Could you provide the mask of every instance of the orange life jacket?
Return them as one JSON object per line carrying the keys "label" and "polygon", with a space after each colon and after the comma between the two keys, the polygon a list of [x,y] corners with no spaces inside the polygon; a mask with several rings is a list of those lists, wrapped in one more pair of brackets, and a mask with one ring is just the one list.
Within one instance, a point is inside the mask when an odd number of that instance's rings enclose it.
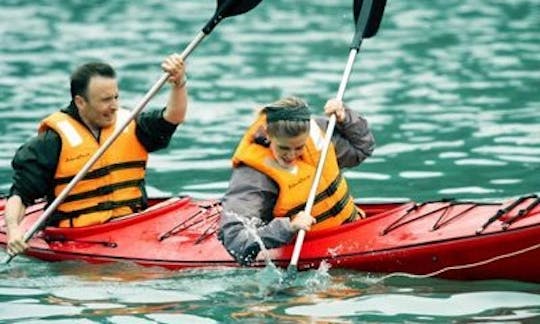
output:
{"label": "orange life jacket", "polygon": [[[135,133],[136,123],[132,120],[126,128],[91,168],[84,178],[79,181],[57,208],[53,217],[60,227],[79,227],[103,223],[112,218],[122,216],[144,208],[144,195],[143,191],[145,171],[148,153],[138,140]],[[54,193],[57,197],[67,185],[106,140],[111,136],[115,129],[129,114],[128,110],[119,109],[117,113],[117,119],[116,124],[102,129],[99,142],[85,126],[65,113],[56,112],[45,118],[40,124],[39,132],[51,129],[58,133],[62,143],[57,168],[54,177]]]}
{"label": "orange life jacket", "polygon": [[[265,115],[261,115],[257,121],[250,126],[234,153],[233,162],[234,167],[244,164],[264,173],[276,182],[279,188],[279,194],[273,210],[273,217],[291,217],[304,210],[313,180],[323,144],[324,137],[322,131],[315,122],[311,119],[310,132],[303,154],[295,163],[296,167],[294,172],[280,167],[275,160],[269,147],[254,142],[255,138],[266,121]],[[317,219],[317,223],[311,227],[313,231],[337,226],[350,219],[356,219],[358,211],[349,192],[347,182],[342,176],[337,161],[334,146],[330,143],[323,171],[317,188],[317,192],[311,214]]]}

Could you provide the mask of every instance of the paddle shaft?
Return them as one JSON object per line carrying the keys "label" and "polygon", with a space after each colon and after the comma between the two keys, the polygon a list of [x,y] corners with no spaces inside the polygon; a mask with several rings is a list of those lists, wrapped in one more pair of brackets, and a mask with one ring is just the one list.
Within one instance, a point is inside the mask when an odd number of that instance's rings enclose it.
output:
{"label": "paddle shaft", "polygon": [[[342,101],[346,87],[348,83],[356,56],[360,49],[361,42],[368,27],[374,6],[374,0],[364,0],[361,5],[358,17],[356,23],[356,30],[350,46],[349,56],[337,94],[336,99]],[[336,117],[334,113],[330,117],[325,136],[322,150],[317,165],[316,171],[306,204],[304,212],[310,215],[312,210],[317,190],[324,166],[328,150],[336,122]],[[290,263],[289,268],[296,268],[299,258],[305,236],[305,230],[299,230],[297,236]],[[373,36],[376,31],[382,15],[382,10],[376,22],[377,26],[368,37]],[[355,0],[352,4],[356,4],[360,0]]]}
{"label": "paddle shaft", "polygon": [[[304,208],[305,213],[310,214],[312,209],[320,180],[333,133],[336,123],[336,117],[334,113],[330,117],[324,139],[323,146],[318,162],[315,175],[308,197],[305,209]],[[341,101],[343,98],[346,87],[351,74],[354,61],[359,49],[354,48],[350,50],[349,57],[338,91],[336,98]],[[295,266],[296,268],[303,243],[305,235],[305,230],[299,230],[291,259],[290,266]]]}
{"label": "paddle shaft", "polygon": [[[166,82],[169,77],[169,73],[164,73],[160,79],[155,83],[142,99],[138,106],[134,109],[126,119],[120,123],[111,136],[107,139],[61,192],[46,209],[28,231],[24,234],[23,239],[25,243],[33,236],[62,202],[76,185],[88,172],[91,168],[120,135],[131,121],[138,115]],[[203,39],[207,35],[201,31],[197,35],[180,55],[184,61]],[[10,262],[14,256],[9,254],[4,258],[3,263],[6,264]]]}

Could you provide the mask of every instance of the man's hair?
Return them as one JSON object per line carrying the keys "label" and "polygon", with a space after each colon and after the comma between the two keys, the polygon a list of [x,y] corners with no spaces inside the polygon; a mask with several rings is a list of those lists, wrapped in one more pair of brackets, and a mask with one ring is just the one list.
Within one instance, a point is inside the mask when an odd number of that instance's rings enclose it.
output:
{"label": "man's hair", "polygon": [[80,66],[72,73],[71,78],[70,87],[72,100],[78,95],[79,95],[87,99],[87,91],[90,80],[93,76],[100,76],[112,78],[116,78],[116,74],[113,68],[109,64],[98,62],[90,62]]}
{"label": "man's hair", "polygon": [[[270,135],[280,137],[294,137],[309,132],[310,128],[310,121],[309,120],[278,120],[270,122],[267,122],[267,131]],[[278,110],[282,110],[282,114],[287,115],[288,110],[292,111],[300,108],[307,109],[308,106],[306,102],[297,97],[290,96],[281,99],[262,109],[262,112],[268,114],[268,109]]]}

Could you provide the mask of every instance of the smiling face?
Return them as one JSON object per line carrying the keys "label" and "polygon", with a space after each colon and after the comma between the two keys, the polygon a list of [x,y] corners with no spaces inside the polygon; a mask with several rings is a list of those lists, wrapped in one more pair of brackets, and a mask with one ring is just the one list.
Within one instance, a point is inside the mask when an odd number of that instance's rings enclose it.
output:
{"label": "smiling face", "polygon": [[270,149],[273,156],[278,165],[284,168],[291,168],[303,153],[309,136],[310,126],[310,115],[308,106],[304,101],[296,97],[285,97],[263,108],[262,112],[266,114],[266,124],[264,128],[265,135],[270,143]]}
{"label": "smiling face", "polygon": [[99,129],[113,125],[116,121],[116,113],[119,107],[119,91],[117,81],[115,78],[106,77],[98,75],[95,75],[90,78],[85,96],[78,95],[74,98],[80,115],[85,124],[94,130]]}
{"label": "smiling face", "polygon": [[269,136],[270,142],[270,148],[274,158],[281,167],[288,168],[294,166],[295,162],[302,154],[304,150],[309,134],[306,132],[293,137],[287,137]]}

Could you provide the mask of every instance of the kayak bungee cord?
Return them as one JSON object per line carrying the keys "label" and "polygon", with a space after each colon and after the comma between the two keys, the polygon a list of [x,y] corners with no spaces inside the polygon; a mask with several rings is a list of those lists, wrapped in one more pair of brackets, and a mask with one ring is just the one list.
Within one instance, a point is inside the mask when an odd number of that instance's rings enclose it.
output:
{"label": "kayak bungee cord", "polygon": [[520,209],[518,213],[514,216],[510,218],[503,222],[502,228],[503,230],[507,230],[514,222],[523,217],[529,214],[536,206],[540,204],[540,199],[537,195],[533,195],[530,197],[536,197],[536,199],[526,207],[522,209]]}
{"label": "kayak bungee cord", "polygon": [[[412,207],[408,208],[402,216],[382,230],[381,235],[385,235],[398,228],[418,220],[442,211],[442,213],[436,221],[432,228],[432,231],[438,230],[439,228],[469,211],[479,206],[502,205],[499,203],[483,203],[463,201],[456,201],[453,199],[449,200],[447,199],[443,199],[438,201],[433,201],[423,202],[419,204],[414,202]],[[448,202],[448,204],[412,218],[405,220],[409,215],[414,215],[410,212],[419,212],[421,208],[431,203],[435,203],[437,202]],[[465,206],[470,205],[469,207],[454,215],[451,214],[446,220],[442,221],[449,213],[453,206]]]}
{"label": "kayak bungee cord", "polygon": [[489,264],[493,262],[523,254],[540,248],[540,243],[512,252],[504,254],[499,255],[488,259],[476,262],[453,266],[446,267],[436,271],[430,273],[424,274],[413,274],[402,272],[396,272],[388,274],[376,279],[373,279],[373,284],[379,283],[385,280],[395,277],[404,277],[416,279],[423,279],[437,276],[443,273],[453,270],[460,270],[467,269]]}
{"label": "kayak bungee cord", "polygon": [[530,194],[532,195],[524,196],[520,197],[513,202],[509,205],[504,208],[500,209],[481,226],[476,232],[477,234],[481,234],[486,228],[494,222],[510,212],[516,207],[518,206],[524,201],[530,198],[533,198],[538,197],[534,194]]}

